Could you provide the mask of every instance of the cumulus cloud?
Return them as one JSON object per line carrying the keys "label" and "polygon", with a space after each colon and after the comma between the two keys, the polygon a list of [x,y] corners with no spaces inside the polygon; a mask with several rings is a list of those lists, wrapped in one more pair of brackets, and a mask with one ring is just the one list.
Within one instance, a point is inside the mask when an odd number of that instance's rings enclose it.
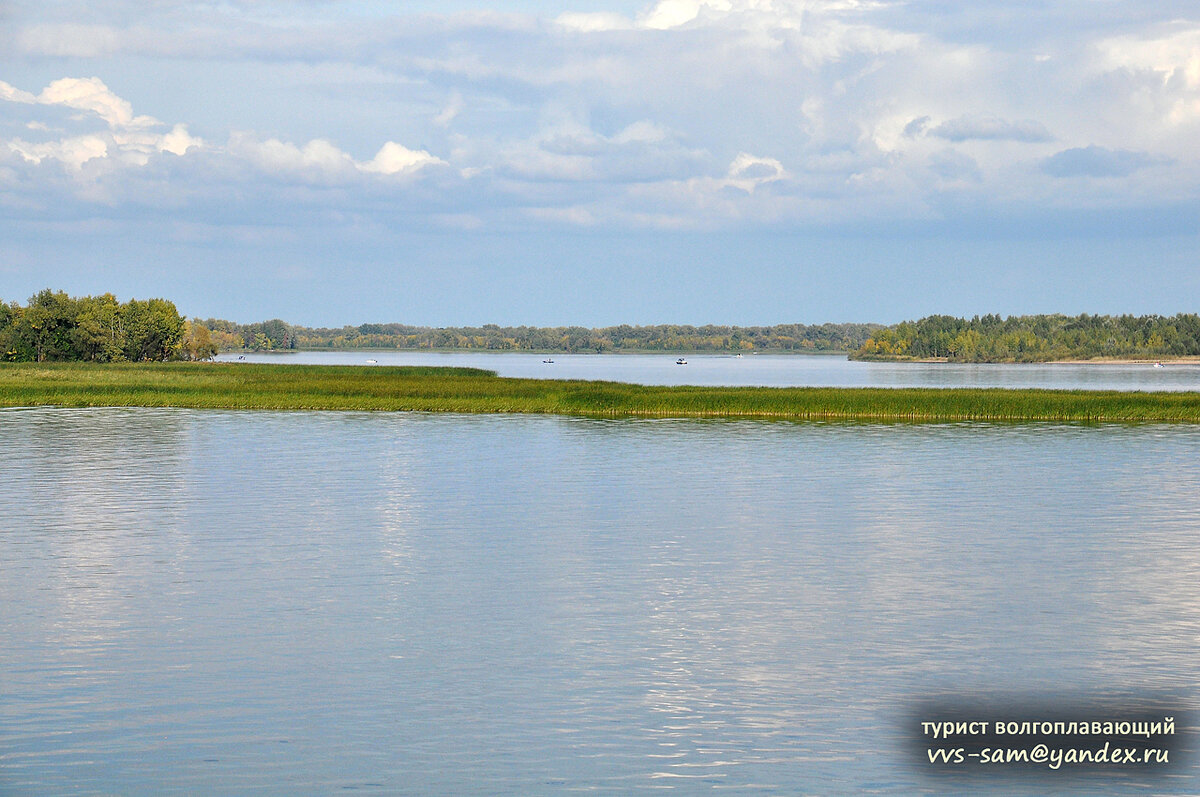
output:
{"label": "cumulus cloud", "polygon": [[[135,116],[130,103],[116,95],[97,77],[85,78],[65,78],[53,81],[36,96],[0,81],[0,100],[28,105],[55,106],[82,112],[75,121],[85,125],[90,120],[102,121],[105,129],[85,135],[69,135],[36,142],[15,138],[3,143],[12,151],[31,163],[40,164],[46,161],[56,161],[72,172],[80,172],[85,163],[102,159],[112,159],[121,163],[144,166],[155,153],[164,152],[182,156],[189,148],[202,146],[203,142],[188,133],[185,125],[179,124],[164,132],[165,125],[150,116]],[[35,120],[25,125],[30,131],[54,134],[50,126]]]}
{"label": "cumulus cloud", "polygon": [[302,146],[275,138],[262,140],[249,133],[233,131],[226,146],[216,146],[190,134],[182,122],[169,127],[153,117],[134,114],[131,103],[115,94],[98,77],[56,79],[37,96],[0,81],[0,100],[29,105],[56,106],[84,112],[76,121],[83,124],[89,119],[102,121],[105,129],[88,134],[53,137],[55,132],[48,125],[35,121],[26,124],[28,130],[49,133],[51,139],[33,142],[16,137],[0,143],[29,163],[58,162],[70,172],[82,175],[85,164],[103,160],[115,167],[146,167],[159,152],[182,157],[193,152],[250,163],[262,173],[324,184],[344,182],[365,174],[389,177],[411,174],[425,167],[446,164],[425,150],[412,150],[394,141],[386,141],[370,161],[358,161],[326,139],[313,139]]}
{"label": "cumulus cloud", "polygon": [[385,175],[394,175],[412,172],[426,166],[437,165],[446,165],[444,161],[423,150],[411,150],[398,143],[390,141],[383,145],[376,155],[370,162],[356,165],[360,170]]}
{"label": "cumulus cloud", "polygon": [[84,136],[48,142],[32,143],[19,139],[14,139],[7,142],[8,147],[27,161],[38,164],[45,160],[55,160],[76,171],[80,170],[84,163],[94,159],[107,157],[108,153],[107,143],[99,136]]}
{"label": "cumulus cloud", "polygon": [[[62,0],[59,13],[32,14],[17,27],[16,52],[26,57],[65,53],[93,59],[97,75],[112,54],[154,62],[195,92],[194,118],[159,122],[95,78],[65,78],[35,93],[0,82],[0,100],[16,111],[0,128],[0,154],[47,172],[55,163],[81,183],[113,170],[185,184],[214,179],[296,186],[336,203],[387,191],[475,225],[518,218],[539,223],[701,226],[717,222],[809,225],[866,218],[925,218],[974,190],[979,203],[1065,205],[1101,194],[1113,203],[1134,203],[1164,192],[1183,201],[1195,195],[1200,121],[1200,26],[1142,15],[1078,27],[1079,37],[1049,30],[1032,44],[1009,34],[991,36],[984,20],[999,13],[995,4],[967,11],[869,0],[647,0],[640,14],[615,13],[601,4],[549,18],[497,13],[350,16],[336,3],[305,4],[293,20],[278,1],[205,3],[195,25],[178,24],[187,0],[125,5],[127,19],[93,10],[79,0]],[[1055,18],[1083,17],[1082,4],[1072,4]],[[1084,189],[1067,177],[1102,176]],[[205,76],[205,65],[218,62],[220,75]],[[1148,167],[1170,161],[1174,171]]]}

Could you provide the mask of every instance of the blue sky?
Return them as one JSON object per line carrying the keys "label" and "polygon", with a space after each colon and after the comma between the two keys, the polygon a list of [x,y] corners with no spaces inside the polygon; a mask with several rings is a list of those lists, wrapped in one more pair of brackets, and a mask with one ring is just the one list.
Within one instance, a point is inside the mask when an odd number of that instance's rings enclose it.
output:
{"label": "blue sky", "polygon": [[314,326],[389,321],[434,325],[895,321],[935,313],[1169,313],[1200,310],[1200,18],[1194,2],[1099,0],[952,3],[935,0],[652,0],[644,2],[381,2],[377,0],[0,0],[0,299],[23,301],[41,287],[131,297],[166,296],[186,314],[250,321],[276,317]]}

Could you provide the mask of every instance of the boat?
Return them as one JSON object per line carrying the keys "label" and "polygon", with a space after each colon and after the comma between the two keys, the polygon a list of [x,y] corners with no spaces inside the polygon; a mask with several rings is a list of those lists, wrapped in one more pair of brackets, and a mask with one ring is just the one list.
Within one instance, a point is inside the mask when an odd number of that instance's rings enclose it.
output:
{"label": "boat", "polygon": [[738,353],[733,356],[736,358],[741,358],[744,356],[740,353]]}
{"label": "boat", "polygon": [[542,362],[548,364],[553,364],[554,360],[551,358],[547,358],[542,360]]}
{"label": "boat", "polygon": [[1161,368],[1166,367],[1160,362],[1156,362],[1153,367],[1157,368]]}
{"label": "boat", "polygon": [[687,365],[687,360],[683,357],[681,357],[676,360],[676,364],[679,365]]}
{"label": "boat", "polygon": [[369,364],[376,364],[379,362],[375,359],[368,359],[365,361]]}

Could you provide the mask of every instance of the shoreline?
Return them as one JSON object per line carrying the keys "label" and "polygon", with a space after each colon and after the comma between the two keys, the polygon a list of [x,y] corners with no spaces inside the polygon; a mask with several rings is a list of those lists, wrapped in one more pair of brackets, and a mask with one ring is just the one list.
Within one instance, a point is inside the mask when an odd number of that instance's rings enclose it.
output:
{"label": "shoreline", "polygon": [[398,411],[488,414],[517,413],[608,418],[746,418],[848,421],[960,422],[964,421],[1151,422],[1200,423],[1200,392],[1157,392],[982,388],[857,388],[653,386],[601,381],[504,378],[482,369],[422,366],[289,365],[242,363],[20,363],[0,364],[0,406],[129,407],[164,407],[224,409]]}

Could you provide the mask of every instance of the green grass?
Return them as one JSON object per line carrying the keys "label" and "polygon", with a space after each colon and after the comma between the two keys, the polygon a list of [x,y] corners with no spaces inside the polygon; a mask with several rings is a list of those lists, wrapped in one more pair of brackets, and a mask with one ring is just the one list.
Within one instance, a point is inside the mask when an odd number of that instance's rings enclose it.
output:
{"label": "green grass", "polygon": [[1146,421],[1200,422],[1200,393],[979,389],[684,387],[645,386],[606,382],[499,378],[491,371],[464,368],[321,366],[213,363],[135,364],[0,364],[0,406],[126,406],[291,410],[353,410],[485,413],[532,413],[603,417],[692,417],[959,421],[963,420]]}

